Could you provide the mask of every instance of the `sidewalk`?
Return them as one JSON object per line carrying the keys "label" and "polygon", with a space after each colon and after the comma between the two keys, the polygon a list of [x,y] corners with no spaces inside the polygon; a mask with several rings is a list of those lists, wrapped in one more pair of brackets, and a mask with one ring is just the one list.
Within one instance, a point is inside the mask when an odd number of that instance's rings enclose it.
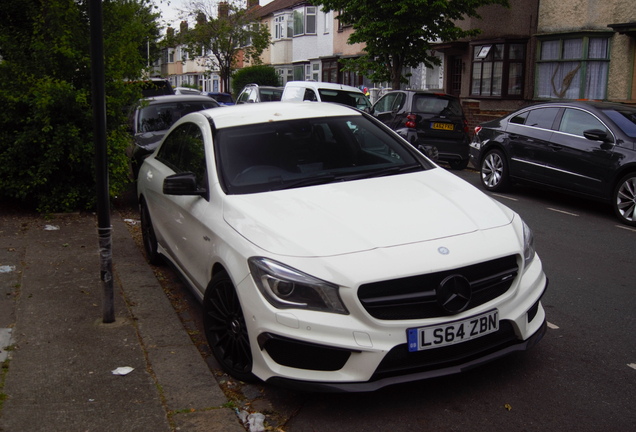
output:
{"label": "sidewalk", "polygon": [[[137,248],[118,213],[111,215],[116,323],[102,324],[102,288],[96,222],[93,215],[70,215],[48,220],[35,216],[5,214],[0,208],[0,363],[8,355],[0,375],[4,388],[0,389],[0,432],[42,431],[246,431],[231,408],[221,408],[227,401],[217,382],[186,332],[152,271]],[[134,367],[128,375],[119,376],[112,373],[117,367]],[[5,349],[8,340],[11,348]]]}

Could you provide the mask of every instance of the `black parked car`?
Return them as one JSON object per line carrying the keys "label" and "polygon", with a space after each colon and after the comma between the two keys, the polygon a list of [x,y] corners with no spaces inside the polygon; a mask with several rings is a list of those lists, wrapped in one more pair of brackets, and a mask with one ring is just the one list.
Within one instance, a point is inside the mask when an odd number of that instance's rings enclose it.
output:
{"label": "black parked car", "polygon": [[207,96],[199,95],[173,95],[169,96],[159,96],[140,100],[130,114],[129,119],[129,131],[133,135],[134,145],[131,153],[133,174],[135,178],[144,159],[154,151],[170,127],[183,116],[189,113],[219,106],[217,101]]}
{"label": "black parked car", "polygon": [[544,185],[611,203],[619,219],[626,224],[636,226],[636,108],[616,103],[590,102],[548,102],[524,108],[500,119],[487,122],[475,128],[475,134],[471,147],[471,156],[475,165],[480,167],[482,184],[489,191],[501,191],[517,180]]}
{"label": "black parked car", "polygon": [[385,94],[375,103],[371,110],[372,115],[403,136],[414,145],[431,145],[437,147],[439,160],[448,163],[452,169],[463,169],[467,167],[469,160],[469,147],[470,141],[467,122],[458,98],[447,94],[423,91],[405,90],[394,90]]}

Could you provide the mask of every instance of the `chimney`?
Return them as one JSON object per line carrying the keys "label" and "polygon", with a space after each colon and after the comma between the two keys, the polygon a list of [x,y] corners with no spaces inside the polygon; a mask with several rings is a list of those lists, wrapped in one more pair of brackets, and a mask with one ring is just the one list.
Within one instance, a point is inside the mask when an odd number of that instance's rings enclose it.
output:
{"label": "chimney", "polygon": [[180,26],[180,33],[183,34],[187,33],[188,29],[188,25],[187,21],[181,21]]}
{"label": "chimney", "polygon": [[199,12],[196,17],[197,25],[202,25],[206,23],[206,17],[204,13],[200,12]]}
{"label": "chimney", "polygon": [[247,9],[250,9],[254,7],[259,6],[259,0],[248,0],[247,5]]}
{"label": "chimney", "polygon": [[168,26],[166,32],[167,30],[167,37],[170,38],[174,36],[174,28]]}
{"label": "chimney", "polygon": [[227,2],[220,2],[218,5],[218,18],[227,18],[229,15],[229,6]]}

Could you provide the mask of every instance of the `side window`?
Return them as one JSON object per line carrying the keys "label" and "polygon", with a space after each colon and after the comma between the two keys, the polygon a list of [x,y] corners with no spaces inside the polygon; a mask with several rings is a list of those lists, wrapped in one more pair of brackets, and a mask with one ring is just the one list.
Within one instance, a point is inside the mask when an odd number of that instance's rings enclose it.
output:
{"label": "side window", "polygon": [[406,99],[406,95],[403,93],[399,93],[394,104],[393,105],[393,109],[395,109],[399,111],[404,106]]}
{"label": "side window", "polygon": [[540,109],[531,110],[528,115],[526,120],[525,125],[530,126],[546,129],[551,129],[557,114],[560,108],[538,108]]}
{"label": "side window", "polygon": [[183,172],[193,172],[196,177],[198,186],[203,188],[207,186],[206,177],[206,168],[204,144],[202,132],[198,126],[192,124],[188,131],[184,136],[181,153],[181,158],[179,166]]}
{"label": "side window", "polygon": [[525,112],[519,114],[515,116],[510,119],[510,123],[519,124],[524,124],[527,117],[528,117],[529,111],[525,111]]}
{"label": "side window", "polygon": [[248,89],[246,90],[245,90],[240,94],[238,99],[237,102],[240,103],[244,103],[246,102],[250,92],[249,93],[249,89]]}
{"label": "side window", "polygon": [[377,102],[374,108],[374,113],[378,113],[387,112],[391,111],[396,98],[398,94],[392,93],[384,96]]}
{"label": "side window", "polygon": [[315,93],[312,89],[306,89],[304,94],[303,101],[317,101],[317,97]]}
{"label": "side window", "polygon": [[599,129],[607,132],[607,130],[603,124],[595,117],[589,113],[581,110],[568,108],[565,111],[560,124],[559,131],[576,135],[583,137],[584,136],[583,131],[591,129]]}
{"label": "side window", "polygon": [[178,127],[169,134],[165,139],[157,155],[157,159],[159,160],[178,173],[183,171],[180,168],[180,159],[181,147],[189,128],[190,124],[186,123]]}

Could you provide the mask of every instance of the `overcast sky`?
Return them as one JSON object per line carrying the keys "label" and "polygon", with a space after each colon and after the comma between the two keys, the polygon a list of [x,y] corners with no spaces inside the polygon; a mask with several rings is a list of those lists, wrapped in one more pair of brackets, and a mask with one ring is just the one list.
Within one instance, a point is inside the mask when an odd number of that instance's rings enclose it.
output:
{"label": "overcast sky", "polygon": [[[153,0],[161,12],[162,17],[161,22],[165,26],[170,23],[173,28],[178,29],[181,19],[180,14],[180,10],[185,10],[190,3],[190,0]],[[263,6],[274,0],[259,0],[259,4]],[[215,0],[206,0],[212,2],[219,2]]]}

